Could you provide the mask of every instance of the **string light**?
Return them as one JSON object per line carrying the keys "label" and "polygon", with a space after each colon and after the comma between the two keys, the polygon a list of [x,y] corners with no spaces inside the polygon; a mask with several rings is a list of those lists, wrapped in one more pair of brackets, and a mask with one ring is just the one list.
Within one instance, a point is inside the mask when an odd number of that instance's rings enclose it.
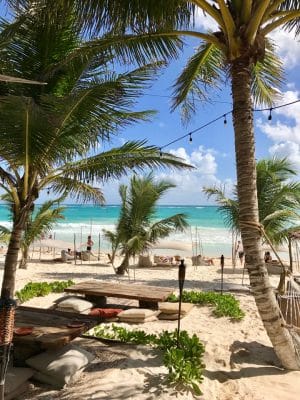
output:
{"label": "string light", "polygon": [[269,114],[268,119],[269,121],[272,120],[272,106],[269,110]]}
{"label": "string light", "polygon": [[189,142],[192,142],[193,141],[191,132],[189,135]]}
{"label": "string light", "polygon": [[159,152],[160,157],[162,157],[162,147],[161,149],[160,147]]}
{"label": "string light", "polygon": [[[227,122],[226,116],[233,113],[233,110],[231,110],[223,114],[208,122],[192,131],[189,132],[175,139],[164,145],[159,148],[160,156],[162,155],[162,149],[163,149],[188,137],[190,142],[192,141],[192,134],[198,132],[218,121],[222,118],[225,125]],[[278,109],[281,108],[298,103],[300,102],[300,99],[297,99],[297,100],[269,108],[253,109],[250,111],[254,112],[258,112],[269,111],[270,113],[268,119],[269,120],[273,119],[272,118],[272,114],[271,114],[274,109]],[[248,117],[249,121],[252,117],[251,113]]]}

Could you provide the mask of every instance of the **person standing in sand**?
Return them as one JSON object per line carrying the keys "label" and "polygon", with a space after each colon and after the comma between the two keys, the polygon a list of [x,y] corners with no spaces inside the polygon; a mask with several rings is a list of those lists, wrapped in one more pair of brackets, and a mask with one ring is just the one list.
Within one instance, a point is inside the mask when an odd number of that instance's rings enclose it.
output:
{"label": "person standing in sand", "polygon": [[87,251],[91,252],[92,248],[93,244],[94,246],[94,242],[93,242],[90,234],[87,239]]}
{"label": "person standing in sand", "polygon": [[236,253],[238,256],[240,261],[240,265],[243,266],[244,258],[244,251],[243,246],[241,241],[239,241],[238,240],[236,249]]}

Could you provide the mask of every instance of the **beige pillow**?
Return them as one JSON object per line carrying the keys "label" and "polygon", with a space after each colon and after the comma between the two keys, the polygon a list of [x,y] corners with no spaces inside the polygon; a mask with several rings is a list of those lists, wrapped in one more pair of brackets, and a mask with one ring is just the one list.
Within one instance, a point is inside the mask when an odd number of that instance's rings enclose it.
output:
{"label": "beige pillow", "polygon": [[143,319],[147,318],[151,316],[156,316],[158,312],[156,310],[152,310],[148,309],[136,308],[138,309],[130,309],[122,311],[118,314],[118,317],[121,318],[125,317],[126,318],[134,318]]}
{"label": "beige pillow", "polygon": [[67,311],[80,313],[87,310],[91,309],[94,305],[93,303],[86,300],[82,298],[74,296],[73,297],[71,296],[72,297],[67,297],[66,299],[59,302],[57,306],[57,310],[63,311]]}
{"label": "beige pillow", "polygon": [[[33,375],[36,380],[46,375],[49,379],[47,383],[54,382],[55,387],[61,388],[68,384],[76,373],[87,365],[94,359],[93,355],[80,347],[72,345],[67,345],[58,350],[50,350],[32,357],[26,360],[26,364],[38,371],[40,373]],[[44,378],[43,382],[45,382]]]}
{"label": "beige pillow", "polygon": [[144,323],[148,322],[157,321],[157,317],[155,315],[145,318],[129,318],[123,317],[119,318],[120,323],[121,322],[130,323]]}
{"label": "beige pillow", "polygon": [[61,377],[47,375],[41,372],[36,372],[33,377],[36,381],[40,382],[45,383],[52,386],[57,389],[62,389],[64,385],[70,384],[74,382],[79,378],[82,373],[84,369],[85,368],[83,368],[79,370],[72,376],[70,378],[65,384],[63,384],[60,378]]}
{"label": "beige pillow", "polygon": [[[178,313],[179,311],[179,304],[178,302],[174,303],[168,302],[162,302],[158,304],[159,311],[166,314],[171,314]],[[185,315],[189,312],[190,312],[193,307],[193,304],[187,303],[182,303],[181,306],[181,315]]]}

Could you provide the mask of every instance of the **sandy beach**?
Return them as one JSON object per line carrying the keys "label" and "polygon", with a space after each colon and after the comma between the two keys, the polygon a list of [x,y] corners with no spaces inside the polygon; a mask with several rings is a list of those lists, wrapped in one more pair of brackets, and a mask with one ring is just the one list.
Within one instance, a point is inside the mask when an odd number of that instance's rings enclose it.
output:
{"label": "sandy beach", "polygon": [[[231,260],[225,258],[224,281],[225,289],[234,283],[241,291],[235,294],[247,316],[240,322],[231,322],[227,317],[217,318],[213,316],[209,307],[194,306],[192,310],[181,322],[181,327],[191,334],[195,333],[205,345],[205,369],[204,378],[201,388],[203,395],[198,398],[186,392],[178,392],[167,385],[165,380],[167,372],[162,363],[161,355],[151,348],[142,346],[105,344],[99,341],[81,338],[74,340],[79,344],[96,355],[96,359],[85,371],[77,382],[60,391],[52,390],[49,386],[32,384],[29,392],[17,399],[23,400],[36,399],[42,400],[51,399],[73,400],[78,399],[132,399],[136,400],[165,399],[190,399],[197,398],[204,400],[295,400],[299,398],[300,388],[300,372],[288,372],[281,369],[257,312],[253,297],[248,289],[248,278],[246,272],[242,287],[242,269],[237,267],[234,272],[231,266]],[[130,268],[130,276],[117,277],[105,254],[99,262],[91,262],[66,264],[35,260],[31,260],[27,270],[17,270],[16,289],[21,289],[28,281],[48,281],[73,279],[76,283],[90,278],[113,282],[129,282],[133,285],[138,284],[172,287],[178,289],[178,272],[177,267]],[[220,288],[220,267],[217,258],[214,266],[193,267],[190,260],[186,258],[187,269],[184,289],[189,290],[214,290]],[[159,321],[142,324],[120,324],[130,329],[142,329],[149,333],[153,333],[176,329],[177,321]],[[45,297],[32,299],[26,305],[48,308],[62,294],[51,294]],[[119,299],[118,304],[137,305],[136,301],[128,301]],[[272,276],[272,283],[275,287],[279,277]],[[3,266],[1,266],[0,275],[2,279]],[[115,304],[117,299],[108,299]],[[2,265],[5,257],[1,256]]]}

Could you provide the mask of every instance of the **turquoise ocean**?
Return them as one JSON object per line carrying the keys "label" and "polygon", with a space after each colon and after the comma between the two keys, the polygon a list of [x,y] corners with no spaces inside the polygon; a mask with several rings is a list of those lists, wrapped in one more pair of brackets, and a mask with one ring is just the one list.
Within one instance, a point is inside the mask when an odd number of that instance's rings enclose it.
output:
{"label": "turquoise ocean", "polygon": [[[223,219],[216,206],[200,206],[162,205],[157,207],[157,218],[164,218],[176,213],[185,213],[188,217],[190,228],[183,233],[176,233],[171,235],[167,240],[173,240],[193,245],[193,252],[201,252],[205,255],[212,256],[219,256],[223,253],[226,257],[231,255],[231,249],[232,239],[231,234],[224,224]],[[100,241],[100,249],[104,251],[109,249],[109,245],[105,241],[103,237],[103,229],[113,230],[119,215],[120,210],[120,206],[116,205],[106,205],[101,207],[92,205],[74,205],[70,204],[66,206],[64,213],[65,219],[56,224],[52,234],[55,239],[61,240],[73,243],[74,234],[77,246],[85,242],[87,235],[91,234],[97,249]],[[0,224],[10,228],[9,213],[5,205],[0,205]]]}

